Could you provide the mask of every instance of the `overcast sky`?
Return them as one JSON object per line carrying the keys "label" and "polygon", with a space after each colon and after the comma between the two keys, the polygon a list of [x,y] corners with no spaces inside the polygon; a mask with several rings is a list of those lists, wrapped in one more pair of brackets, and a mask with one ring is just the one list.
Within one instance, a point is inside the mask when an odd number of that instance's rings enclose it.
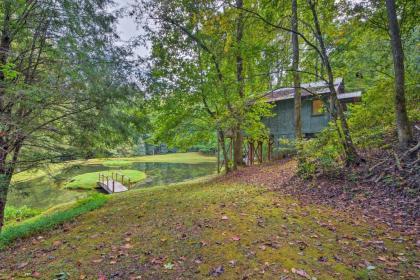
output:
{"label": "overcast sky", "polygon": [[[137,25],[133,19],[133,18],[128,15],[118,19],[117,30],[118,34],[120,37],[122,41],[127,41],[131,39],[140,35],[141,35],[141,31],[137,26]],[[128,7],[129,5],[133,3],[133,0],[114,0],[117,5],[114,9],[117,10],[124,7]],[[143,47],[138,47],[135,51],[136,54],[143,56],[147,54],[148,54],[148,52],[147,48]]]}

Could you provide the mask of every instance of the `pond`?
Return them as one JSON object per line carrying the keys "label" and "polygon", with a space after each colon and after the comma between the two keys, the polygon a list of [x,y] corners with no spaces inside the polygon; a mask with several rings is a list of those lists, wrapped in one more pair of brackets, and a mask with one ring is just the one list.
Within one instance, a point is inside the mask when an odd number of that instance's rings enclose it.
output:
{"label": "pond", "polygon": [[[100,164],[91,164],[87,165],[79,165],[68,167],[63,169],[57,174],[44,176],[30,180],[15,183],[9,192],[8,201],[8,206],[20,207],[26,205],[32,208],[48,208],[58,204],[69,202],[83,197],[87,195],[87,191],[68,190],[64,189],[64,185],[74,176],[90,172],[110,170],[119,170],[120,166],[108,166]],[[146,172],[147,178],[133,186],[136,188],[157,186],[180,182],[212,174],[216,171],[216,164],[210,162],[193,164],[179,163],[151,162],[130,162],[130,165],[124,165],[124,169],[132,169]]]}

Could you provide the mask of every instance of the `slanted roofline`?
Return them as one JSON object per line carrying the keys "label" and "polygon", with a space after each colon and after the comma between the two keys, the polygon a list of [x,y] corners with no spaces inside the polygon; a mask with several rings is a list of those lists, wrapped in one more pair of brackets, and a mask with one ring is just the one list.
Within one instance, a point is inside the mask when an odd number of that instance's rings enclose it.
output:
{"label": "slanted roofline", "polygon": [[[316,95],[318,96],[320,95],[329,94],[330,92],[327,82],[323,81],[317,81],[313,82],[301,84],[301,96],[304,97]],[[291,87],[287,87],[285,88],[281,88],[273,90],[265,94],[268,102],[276,102],[281,100],[294,99],[295,88]],[[334,84],[335,89],[338,95],[339,100],[342,94],[344,94],[344,85],[343,78],[340,77],[335,79]]]}

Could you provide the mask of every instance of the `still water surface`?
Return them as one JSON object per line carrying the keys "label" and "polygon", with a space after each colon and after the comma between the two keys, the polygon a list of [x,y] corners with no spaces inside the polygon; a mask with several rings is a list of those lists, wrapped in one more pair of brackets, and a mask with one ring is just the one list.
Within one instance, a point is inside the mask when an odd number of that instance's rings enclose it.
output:
{"label": "still water surface", "polygon": [[[8,198],[8,205],[18,207],[26,205],[33,208],[47,208],[59,204],[69,202],[82,197],[86,196],[87,192],[83,191],[66,190],[63,187],[68,180],[77,175],[91,172],[121,169],[118,167],[109,167],[98,164],[96,165],[81,165],[65,168],[58,174],[48,175],[35,179],[17,183],[13,186]],[[124,169],[133,169],[142,171],[146,173],[147,177],[144,181],[138,183],[135,187],[149,187],[180,182],[215,173],[216,167],[215,163],[203,163],[195,164],[173,163],[151,162],[134,162],[129,165],[124,165]]]}

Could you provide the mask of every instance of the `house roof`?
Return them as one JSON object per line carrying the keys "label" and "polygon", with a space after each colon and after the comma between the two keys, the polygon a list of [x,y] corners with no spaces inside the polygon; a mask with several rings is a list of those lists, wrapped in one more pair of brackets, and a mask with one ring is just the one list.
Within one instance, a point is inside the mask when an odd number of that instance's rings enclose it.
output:
{"label": "house roof", "polygon": [[361,91],[354,91],[356,92],[342,93],[337,96],[339,100],[346,100],[357,99],[361,97],[362,93]]}
{"label": "house roof", "polygon": [[[313,82],[301,84],[301,96],[303,97],[313,95],[318,95],[331,93],[330,92],[328,85],[325,81],[316,81],[318,82]],[[282,100],[290,99],[294,99],[295,88],[291,87],[281,88],[273,90],[265,94],[268,102],[274,102]],[[334,86],[339,97],[343,94],[344,89],[343,78],[337,78],[334,82]],[[337,98],[341,99],[340,97]]]}

